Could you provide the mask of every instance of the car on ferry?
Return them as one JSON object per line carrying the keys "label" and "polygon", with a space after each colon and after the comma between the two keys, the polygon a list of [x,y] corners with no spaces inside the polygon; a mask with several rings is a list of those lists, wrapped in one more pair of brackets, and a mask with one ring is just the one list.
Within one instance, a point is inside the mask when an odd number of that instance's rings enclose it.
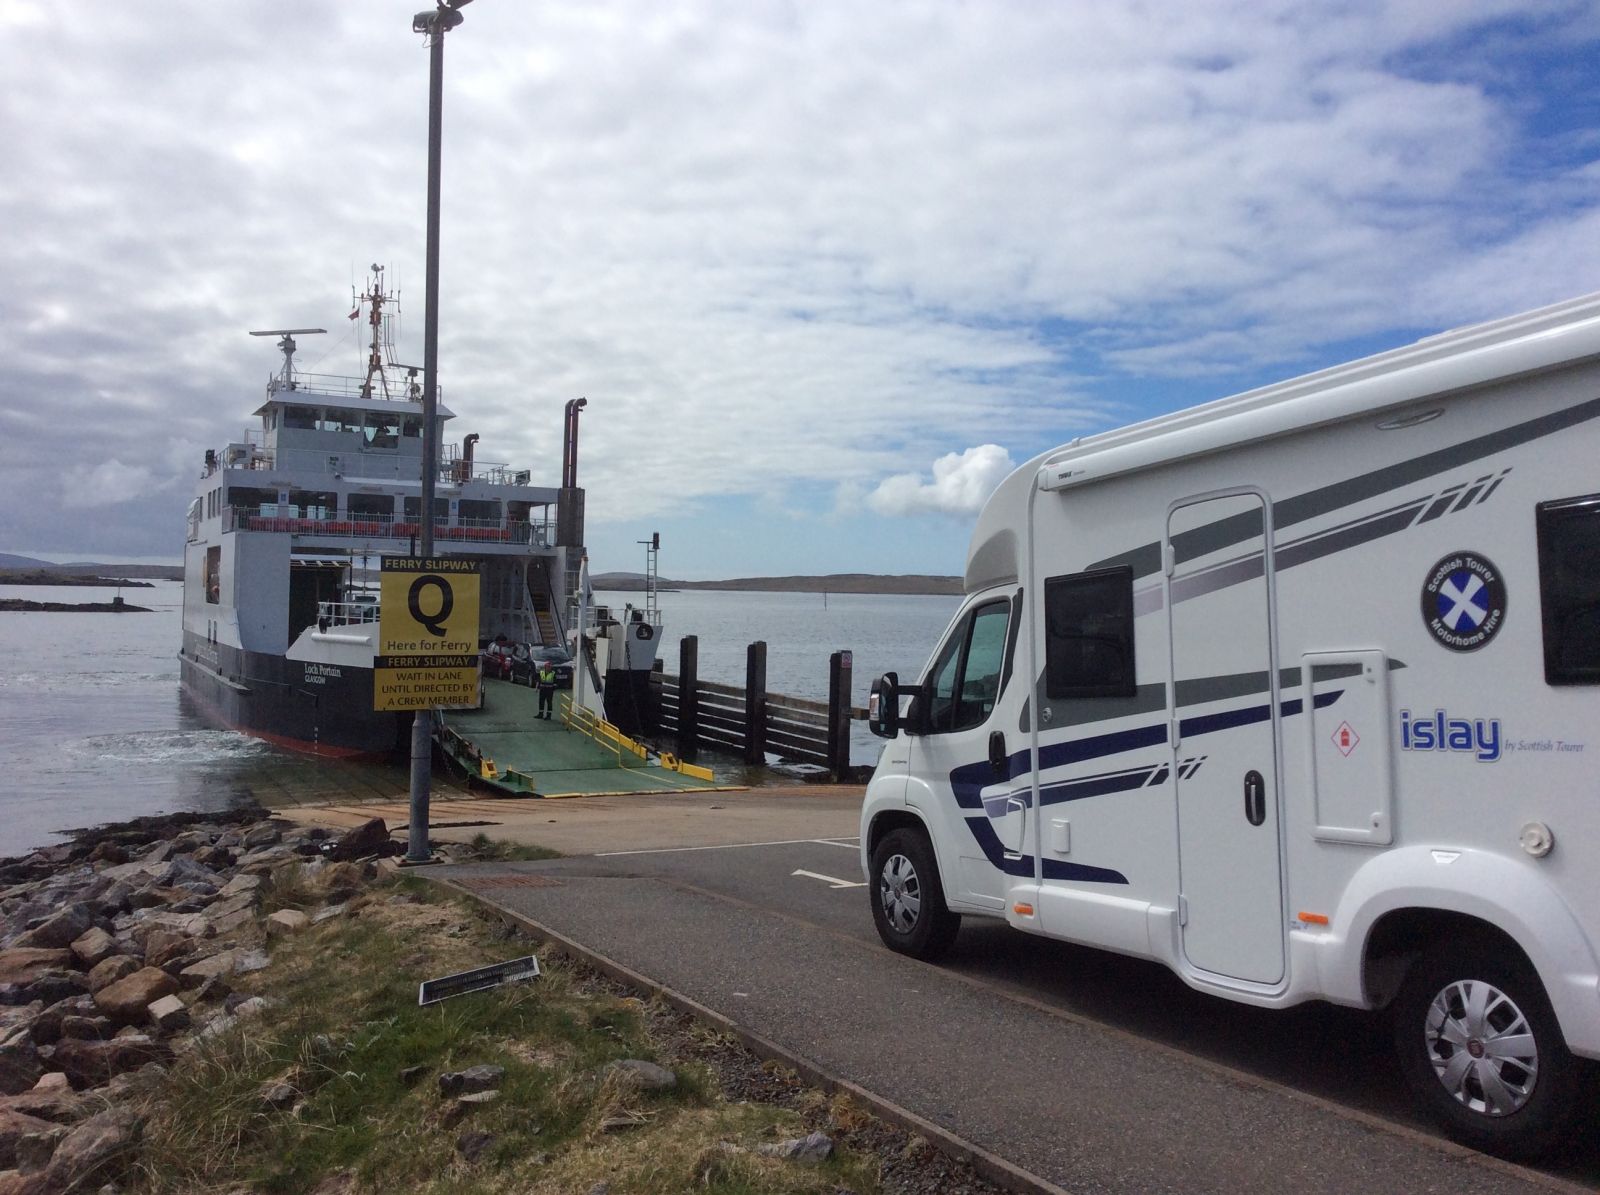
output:
{"label": "car on ferry", "polygon": [[573,681],[574,664],[572,655],[561,647],[553,645],[517,644],[512,654],[510,680],[535,687],[540,666],[548,661],[553,667],[558,688],[571,688]]}

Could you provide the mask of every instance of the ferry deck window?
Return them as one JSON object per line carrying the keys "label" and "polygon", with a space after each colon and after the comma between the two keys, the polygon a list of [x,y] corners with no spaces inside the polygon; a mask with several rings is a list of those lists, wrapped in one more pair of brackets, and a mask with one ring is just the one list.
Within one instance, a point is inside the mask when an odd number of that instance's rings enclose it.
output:
{"label": "ferry deck window", "polygon": [[1553,685],[1600,684],[1600,494],[1540,503],[1536,510],[1536,518],[1545,673],[1546,682]]}
{"label": "ferry deck window", "polygon": [[498,501],[467,499],[460,499],[458,506],[458,514],[461,522],[474,526],[499,525],[501,517],[501,505]]}
{"label": "ferry deck window", "polygon": [[[420,508],[420,497],[404,497],[404,516],[407,521],[414,521],[419,518]],[[449,499],[437,498],[434,501],[434,516],[436,523],[447,521],[449,514]]]}
{"label": "ferry deck window", "polygon": [[220,546],[207,547],[204,562],[203,585],[206,603],[211,604],[220,604]]}
{"label": "ferry deck window", "polygon": [[1046,579],[1044,609],[1046,624],[1046,694],[1052,698],[1099,697],[1130,697],[1136,694],[1133,628],[1132,569],[1121,567]]}
{"label": "ferry deck window", "polygon": [[413,416],[404,417],[401,424],[401,433],[404,438],[420,438],[422,433],[422,422],[421,418]]}
{"label": "ferry deck window", "polygon": [[291,491],[289,495],[289,504],[294,509],[295,517],[310,519],[327,519],[335,515],[338,494],[331,492]]}
{"label": "ferry deck window", "polygon": [[387,519],[393,515],[394,499],[392,495],[382,494],[367,494],[355,493],[349,495],[347,499],[348,514],[353,518],[358,518],[378,516]]}
{"label": "ferry deck window", "polygon": [[949,637],[930,674],[932,680],[928,724],[929,730],[936,733],[962,730],[979,726],[989,717],[999,696],[1006,648],[1009,602],[1002,600],[979,606]]}
{"label": "ferry deck window", "polygon": [[365,438],[367,446],[375,448],[395,448],[398,444],[400,429],[399,421],[394,416],[373,412],[366,415]]}
{"label": "ferry deck window", "polygon": [[283,408],[282,427],[286,429],[314,429],[317,425],[318,412],[316,408],[297,406],[287,406]]}

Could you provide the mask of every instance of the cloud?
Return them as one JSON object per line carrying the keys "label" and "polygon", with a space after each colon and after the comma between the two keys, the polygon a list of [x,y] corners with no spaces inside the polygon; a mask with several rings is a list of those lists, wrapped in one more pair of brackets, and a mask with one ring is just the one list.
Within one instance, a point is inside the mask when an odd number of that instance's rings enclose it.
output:
{"label": "cloud", "polygon": [[[441,386],[458,419],[449,438],[483,432],[480,456],[557,477],[563,403],[587,395],[580,465],[592,531],[673,518],[706,520],[774,494],[917,494],[927,462],[985,435],[1021,459],[1077,436],[1225,391],[1237,376],[1329,364],[1327,346],[1436,328],[1593,288],[1592,231],[1600,209],[1600,147],[1569,113],[1600,30],[1596,4],[1363,0],[1309,7],[1289,0],[1227,0],[1170,8],[993,1],[974,5],[741,5],[728,0],[598,0],[581,5],[471,5],[447,44],[440,326]],[[237,438],[277,360],[247,329],[320,325],[331,334],[301,339],[306,370],[358,372],[362,351],[344,314],[367,261],[384,261],[402,286],[401,360],[421,360],[427,56],[406,12],[378,0],[246,8],[173,0],[155,22],[139,6],[0,5],[0,138],[7,147],[0,221],[20,233],[0,241],[0,354],[8,363],[6,408],[30,413],[0,434],[0,533],[42,548],[69,532],[151,555],[176,548],[197,461],[169,451],[131,458],[127,444],[176,443],[192,454]],[[58,462],[132,460],[151,472],[138,496],[84,527],[62,528],[40,496],[59,489]],[[825,497],[797,511],[833,518]]]}
{"label": "cloud", "polygon": [[976,513],[996,487],[1016,467],[1010,455],[998,445],[985,444],[944,455],[933,462],[931,484],[918,473],[904,473],[885,478],[866,498],[868,506],[880,515],[897,516],[933,513],[955,515],[968,515]]}
{"label": "cloud", "polygon": [[150,467],[125,464],[119,460],[114,459],[95,465],[76,465],[68,468],[61,480],[61,505],[69,509],[90,509],[111,506],[141,498],[151,486],[154,474]]}

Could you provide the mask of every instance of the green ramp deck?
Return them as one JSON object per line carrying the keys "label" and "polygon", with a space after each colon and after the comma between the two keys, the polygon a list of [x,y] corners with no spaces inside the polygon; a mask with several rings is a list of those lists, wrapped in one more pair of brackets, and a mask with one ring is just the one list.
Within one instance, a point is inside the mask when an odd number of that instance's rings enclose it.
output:
{"label": "green ramp deck", "polygon": [[[537,719],[537,690],[500,680],[485,680],[483,705],[480,709],[441,711],[439,741],[445,752],[477,782],[509,795],[558,797],[710,790],[724,786],[649,764],[626,752],[621,754],[559,719],[569,706],[570,694],[557,694],[557,718],[548,721]],[[484,776],[480,763],[491,760],[497,775]]]}

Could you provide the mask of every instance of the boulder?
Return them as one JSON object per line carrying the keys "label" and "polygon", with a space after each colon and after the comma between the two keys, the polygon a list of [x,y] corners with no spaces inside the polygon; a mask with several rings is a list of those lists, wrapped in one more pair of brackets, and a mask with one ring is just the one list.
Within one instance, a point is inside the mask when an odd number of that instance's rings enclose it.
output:
{"label": "boulder", "polygon": [[64,969],[73,965],[74,956],[68,948],[14,947],[0,952],[0,983],[25,985],[40,973]]}
{"label": "boulder", "polygon": [[110,1036],[113,1031],[113,1024],[108,1018],[101,1016],[70,1015],[63,1018],[60,1023],[58,1038],[74,1038],[86,1040],[99,1040]]}
{"label": "boulder", "polygon": [[98,964],[89,972],[87,977],[91,993],[96,993],[141,969],[139,962],[127,955],[114,955]]}
{"label": "boulder", "polygon": [[441,1093],[447,1096],[468,1094],[494,1090],[502,1085],[506,1073],[504,1067],[492,1065],[478,1065],[459,1072],[447,1072],[440,1075],[438,1081]]}
{"label": "boulder", "polygon": [[171,1033],[189,1027],[190,1017],[187,1006],[175,995],[167,995],[151,1003],[147,1009],[147,1016],[160,1032]]}
{"label": "boulder", "polygon": [[270,822],[266,822],[256,826],[246,832],[241,839],[241,845],[248,850],[252,850],[281,842],[283,836],[282,829]]}
{"label": "boulder", "polygon": [[89,904],[80,902],[69,905],[51,916],[17,940],[16,946],[41,948],[65,948],[90,928],[96,916],[96,910]]}
{"label": "boulder", "polygon": [[235,960],[234,972],[238,974],[247,974],[266,969],[270,964],[270,958],[263,950],[249,950],[238,955]]}
{"label": "boulder", "polygon": [[12,1109],[0,1109],[0,1168],[10,1169],[17,1167],[17,1147],[20,1139],[28,1134],[53,1131],[60,1127],[49,1122]]}
{"label": "boulder", "polygon": [[635,1059],[625,1059],[611,1063],[607,1070],[624,1078],[644,1090],[664,1090],[676,1087],[678,1080],[674,1072],[651,1062]]}
{"label": "boulder", "polygon": [[40,974],[20,990],[23,1002],[41,1001],[46,1004],[53,1004],[89,992],[88,980],[82,973],[75,971],[57,971]]}
{"label": "boulder", "polygon": [[43,1074],[31,1091],[40,1093],[65,1092],[70,1093],[71,1089],[69,1077],[63,1072],[56,1071]]}
{"label": "boulder", "polygon": [[265,927],[268,937],[283,936],[298,933],[309,925],[309,917],[299,910],[283,909],[272,913],[266,920]]}
{"label": "boulder", "polygon": [[756,1151],[764,1155],[798,1162],[803,1164],[818,1165],[830,1158],[834,1151],[834,1141],[821,1132],[813,1132],[802,1138],[791,1139],[780,1143],[771,1143],[758,1146]]}
{"label": "boulder", "polygon": [[113,1076],[137,1070],[151,1063],[169,1064],[173,1056],[170,1046],[141,1033],[104,1041],[64,1039],[56,1045],[53,1060],[54,1066],[67,1074],[75,1086],[82,1088],[99,1086],[109,1081]]}
{"label": "boulder", "polygon": [[232,974],[237,956],[234,951],[223,951],[191,963],[182,969],[177,977],[181,989],[199,988],[209,980],[226,976]]}
{"label": "boulder", "polygon": [[190,936],[167,929],[157,929],[147,936],[144,945],[146,966],[164,968],[170,961],[193,953],[194,941]]}
{"label": "boulder", "polygon": [[113,883],[93,902],[102,916],[114,917],[131,909],[129,901],[135,889],[125,881],[120,880]]}
{"label": "boulder", "polygon": [[268,1006],[267,1000],[259,996],[254,996],[246,999],[234,1007],[231,1011],[232,1016],[238,1020],[246,1020],[260,1016]]}
{"label": "boulder", "polygon": [[456,1142],[456,1152],[460,1154],[467,1163],[475,1163],[496,1139],[494,1134],[483,1131],[468,1131],[459,1135]]}
{"label": "boulder", "polygon": [[144,1020],[148,1005],[161,997],[175,993],[178,989],[178,983],[174,978],[158,968],[147,966],[93,993],[96,1006],[108,1017],[125,1024],[130,1024]]}
{"label": "boulder", "polygon": [[231,867],[235,860],[235,855],[229,848],[218,845],[210,845],[201,848],[195,852],[193,858],[198,863],[214,870]]}
{"label": "boulder", "polygon": [[125,847],[116,841],[107,839],[98,843],[90,853],[89,859],[94,862],[102,862],[113,865],[124,864],[128,862],[129,856]]}
{"label": "boulder", "polygon": [[24,1038],[20,1040],[11,1041],[0,1047],[0,1094],[13,1095],[31,1090],[44,1072],[37,1048],[30,1039]]}
{"label": "boulder", "polygon": [[382,818],[374,818],[342,835],[329,854],[330,859],[336,862],[351,861],[383,853],[390,840],[388,828]]}
{"label": "boulder", "polygon": [[70,1131],[67,1127],[59,1125],[47,1125],[42,1129],[25,1133],[16,1141],[15,1162],[18,1172],[24,1175],[39,1174],[47,1168],[59,1143]]}
{"label": "boulder", "polygon": [[57,1124],[69,1124],[81,1119],[87,1110],[83,1098],[67,1090],[43,1089],[36,1085],[34,1089],[16,1095],[0,1096],[0,1111],[14,1111]]}
{"label": "boulder", "polygon": [[259,875],[240,874],[235,876],[224,885],[219,891],[219,897],[232,897],[244,894],[258,894],[263,882]]}
{"label": "boulder", "polygon": [[285,1111],[293,1107],[299,1095],[290,1084],[280,1082],[270,1082],[261,1087],[261,1102],[268,1108],[279,1111]]}
{"label": "boulder", "polygon": [[119,1176],[134,1159],[142,1131],[142,1119],[128,1107],[110,1107],[76,1126],[58,1144],[45,1176],[61,1188],[84,1189],[93,1179],[113,1179]]}
{"label": "boulder", "polygon": [[84,968],[91,968],[118,951],[115,939],[103,929],[98,926],[93,926],[70,943],[70,950]]}

